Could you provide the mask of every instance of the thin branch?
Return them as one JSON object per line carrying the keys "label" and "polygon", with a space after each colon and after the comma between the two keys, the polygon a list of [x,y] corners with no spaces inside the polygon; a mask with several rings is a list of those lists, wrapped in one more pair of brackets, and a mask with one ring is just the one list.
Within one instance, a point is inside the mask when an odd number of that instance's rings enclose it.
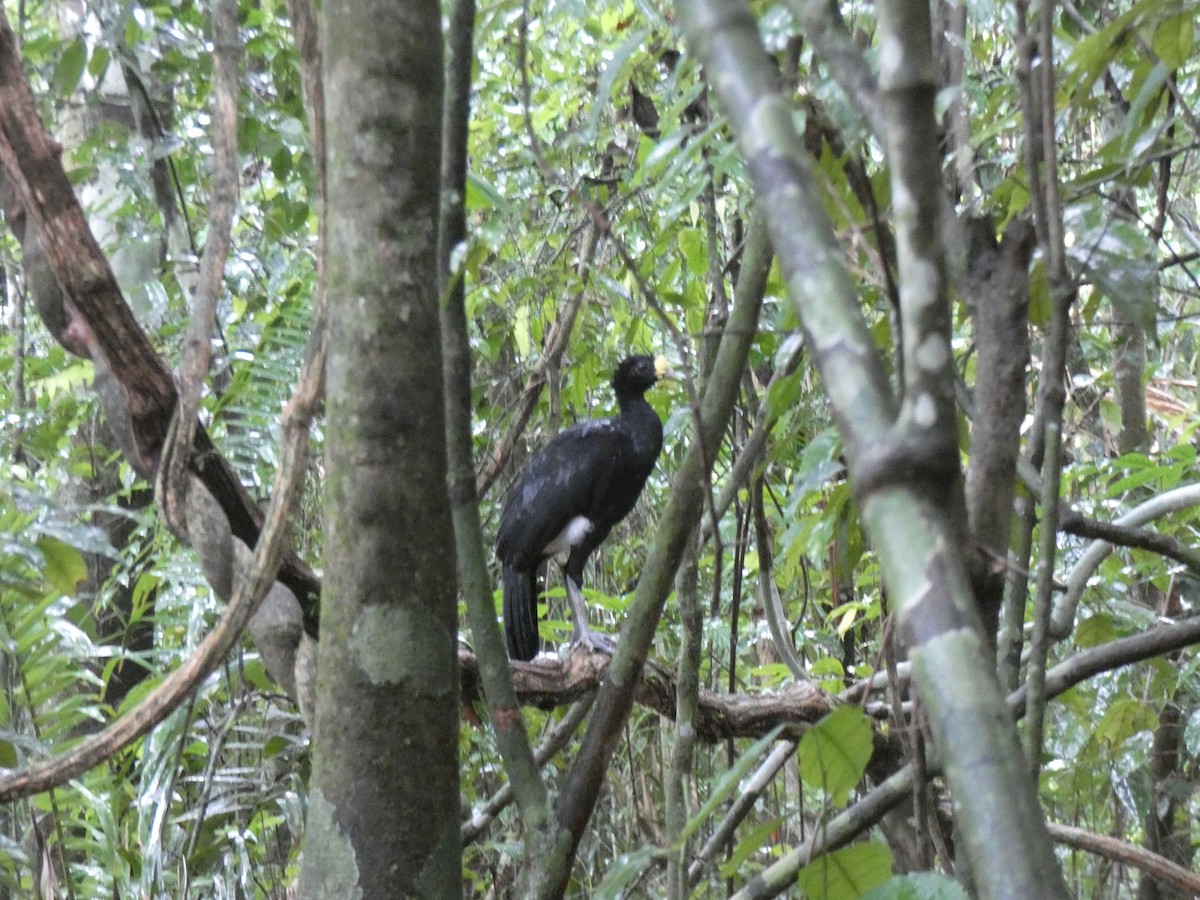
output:
{"label": "thin branch", "polygon": [[1047,827],[1056,843],[1098,855],[1117,863],[1121,863],[1137,868],[1166,888],[1171,888],[1189,896],[1200,896],[1200,876],[1160,855],[1110,836],[1097,834],[1077,827],[1048,822]]}
{"label": "thin branch", "polygon": [[[1048,635],[1057,640],[1063,640],[1070,635],[1078,605],[1089,580],[1101,563],[1114,549],[1111,543],[1101,540],[1092,543],[1072,567],[1067,579],[1067,591],[1056,601]],[[1121,527],[1136,527],[1161,516],[1200,504],[1200,484],[1194,484],[1172,490],[1149,499],[1117,519],[1114,524]]]}
{"label": "thin branch", "polygon": [[[319,205],[317,219],[320,227],[325,221],[324,209],[326,170],[325,131],[325,113],[322,68],[322,51],[317,10],[312,0],[285,0],[292,28],[299,64],[310,141],[313,153],[315,194]],[[318,265],[324,255],[318,252]]]}
{"label": "thin branch", "polygon": [[682,900],[689,895],[686,882],[686,862],[691,841],[684,836],[685,827],[692,814],[689,802],[696,741],[695,723],[699,712],[700,669],[703,647],[703,616],[699,591],[699,541],[694,535],[688,544],[677,575],[675,595],[681,623],[681,635],[677,666],[674,739],[664,780],[664,821],[666,842],[674,848],[667,861],[666,894],[669,900]]}
{"label": "thin branch", "polygon": [[[1037,394],[1031,455],[1035,454],[1039,439],[1042,443],[1041,541],[1038,547],[1032,633],[1026,677],[1031,699],[1026,732],[1027,762],[1035,778],[1039,772],[1044,733],[1044,681],[1048,657],[1053,606],[1054,568],[1057,552],[1058,509],[1062,464],[1062,430],[1065,389],[1066,348],[1070,333],[1070,311],[1077,290],[1067,271],[1062,207],[1057,174],[1057,145],[1053,40],[1054,6],[1046,2],[1041,9],[1038,33],[1037,92],[1033,93],[1034,107],[1025,109],[1027,120],[1037,114],[1036,130],[1029,135],[1030,153],[1026,160],[1041,173],[1040,187],[1043,194],[1035,206],[1044,212],[1043,228],[1037,234],[1046,263],[1052,301],[1050,321],[1044,339],[1042,366]],[[1024,0],[1018,0],[1019,29],[1024,27],[1025,11]],[[1027,39],[1021,45],[1030,51]]]}
{"label": "thin branch", "polygon": [[778,743],[767,757],[746,781],[725,815],[693,859],[688,869],[688,886],[695,888],[718,854],[733,841],[737,828],[753,809],[758,799],[794,753],[798,745],[796,741],[786,740]]}
{"label": "thin branch", "polygon": [[774,647],[794,678],[800,681],[808,681],[809,675],[797,652],[788,626],[781,596],[776,582],[773,558],[773,541],[765,514],[763,499],[764,488],[762,478],[757,478],[752,486],[750,499],[756,545],[758,550],[759,568],[757,579],[759,603],[763,610]]}
{"label": "thin branch", "polygon": [[[589,693],[572,705],[561,721],[557,723],[533,753],[533,757],[538,767],[543,767],[565,747],[585,719],[595,699],[595,693]],[[477,840],[495,819],[513,800],[512,780],[506,782],[480,807],[473,811],[469,819],[463,822],[460,833],[464,846]]]}
{"label": "thin branch", "polygon": [[[1056,697],[1069,688],[1096,675],[1149,659],[1164,655],[1200,642],[1200,616],[1157,626],[1140,633],[1080,652],[1058,664],[1047,673],[1046,688],[1048,698]],[[1027,689],[1023,686],[1008,696],[1008,705],[1018,717],[1024,715]]]}
{"label": "thin branch", "polygon": [[217,0],[212,10],[213,50],[213,81],[212,138],[214,157],[207,237],[192,301],[191,313],[181,352],[178,401],[173,441],[163,449],[166,464],[160,467],[156,494],[163,517],[177,534],[187,535],[183,506],[186,492],[186,476],[197,429],[202,390],[212,357],[211,339],[216,325],[216,308],[222,292],[225,266],[232,245],[231,231],[239,193],[238,128],[239,65],[241,54],[236,0]]}
{"label": "thin branch", "polygon": [[1166,557],[1200,573],[1200,550],[1190,547],[1172,535],[1164,534],[1147,529],[1092,519],[1084,516],[1076,510],[1068,508],[1061,513],[1059,530],[1079,537],[1107,542],[1114,545],[1143,550]]}
{"label": "thin branch", "polygon": [[[762,457],[771,431],[778,418],[776,413],[768,411],[768,403],[762,402],[759,407],[751,434],[746,441],[725,478],[724,485],[714,503],[712,515],[702,522],[702,536],[707,539],[713,532],[713,520],[719,521],[732,504],[740,490],[749,484],[752,473]],[[785,362],[775,370],[762,394],[764,399],[769,397],[772,387],[779,381],[793,373],[802,361],[804,354],[803,336],[799,334],[792,334],[783,344],[788,353]]]}
{"label": "thin branch", "polygon": [[558,367],[569,344],[575,320],[586,298],[582,289],[565,298],[543,348],[526,381],[526,386],[511,417],[508,429],[501,438],[476,477],[476,491],[479,496],[486,494],[505,467],[516,443],[523,433],[536,407],[542,391],[547,384],[549,372]]}
{"label": "thin branch", "polygon": [[883,108],[877,81],[873,70],[847,28],[837,3],[832,0],[787,0],[787,5],[803,26],[804,32],[846,98],[857,110],[869,129],[882,143],[885,132]]}
{"label": "thin branch", "polygon": [[513,688],[505,647],[497,623],[490,576],[486,560],[474,470],[471,393],[471,353],[465,305],[465,272],[454,269],[454,259],[467,240],[465,208],[472,65],[475,59],[473,44],[475,0],[455,0],[451,17],[443,126],[443,156],[441,168],[441,205],[438,228],[438,266],[443,382],[445,397],[445,436],[448,460],[448,487],[460,585],[465,600],[474,643],[480,657],[480,673],[497,744],[531,842],[550,819],[548,793],[531,750],[526,724]]}

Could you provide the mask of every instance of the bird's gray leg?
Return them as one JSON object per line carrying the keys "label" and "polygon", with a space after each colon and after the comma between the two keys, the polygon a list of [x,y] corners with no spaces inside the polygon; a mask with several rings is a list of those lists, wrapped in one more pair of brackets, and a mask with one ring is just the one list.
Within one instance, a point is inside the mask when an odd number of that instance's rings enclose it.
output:
{"label": "bird's gray leg", "polygon": [[572,612],[574,631],[571,644],[584,646],[589,652],[596,650],[612,655],[615,651],[615,644],[608,636],[591,630],[589,626],[587,608],[581,589],[569,575],[564,578],[568,600]]}

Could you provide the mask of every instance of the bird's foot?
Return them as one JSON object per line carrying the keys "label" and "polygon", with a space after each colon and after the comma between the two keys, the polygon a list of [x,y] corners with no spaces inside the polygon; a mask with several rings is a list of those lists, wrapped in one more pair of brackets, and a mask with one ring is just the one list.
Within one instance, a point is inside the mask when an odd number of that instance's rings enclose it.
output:
{"label": "bird's foot", "polygon": [[576,629],[571,641],[572,647],[580,646],[590,653],[598,651],[611,656],[615,653],[616,646],[614,640],[605,634],[588,629]]}

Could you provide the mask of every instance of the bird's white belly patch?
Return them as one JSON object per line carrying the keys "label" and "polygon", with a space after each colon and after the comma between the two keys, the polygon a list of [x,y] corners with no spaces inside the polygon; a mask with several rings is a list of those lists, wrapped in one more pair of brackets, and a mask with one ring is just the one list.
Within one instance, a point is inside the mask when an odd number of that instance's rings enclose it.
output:
{"label": "bird's white belly patch", "polygon": [[563,560],[569,553],[571,548],[579,544],[583,539],[594,527],[593,522],[585,516],[577,515],[571,519],[558,535],[547,544],[544,550],[545,554]]}

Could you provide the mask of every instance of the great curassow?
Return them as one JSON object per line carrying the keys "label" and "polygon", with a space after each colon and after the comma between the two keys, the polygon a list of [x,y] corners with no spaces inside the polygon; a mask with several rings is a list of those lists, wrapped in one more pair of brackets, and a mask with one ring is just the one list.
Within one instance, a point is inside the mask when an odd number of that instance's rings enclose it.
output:
{"label": "great curassow", "polygon": [[643,394],[662,378],[673,375],[664,357],[630,356],[618,364],[612,382],[620,412],[616,417],[579,422],[558,434],[524,468],[506,498],[497,534],[496,551],[503,568],[503,613],[508,652],[512,659],[530,660],[538,653],[537,588],[538,569],[552,557],[561,564],[574,625],[572,643],[611,653],[614,647],[606,637],[591,630],[581,587],[584,567],[589,555],[605,540],[612,528],[632,510],[660,453],[663,437],[662,422]]}

